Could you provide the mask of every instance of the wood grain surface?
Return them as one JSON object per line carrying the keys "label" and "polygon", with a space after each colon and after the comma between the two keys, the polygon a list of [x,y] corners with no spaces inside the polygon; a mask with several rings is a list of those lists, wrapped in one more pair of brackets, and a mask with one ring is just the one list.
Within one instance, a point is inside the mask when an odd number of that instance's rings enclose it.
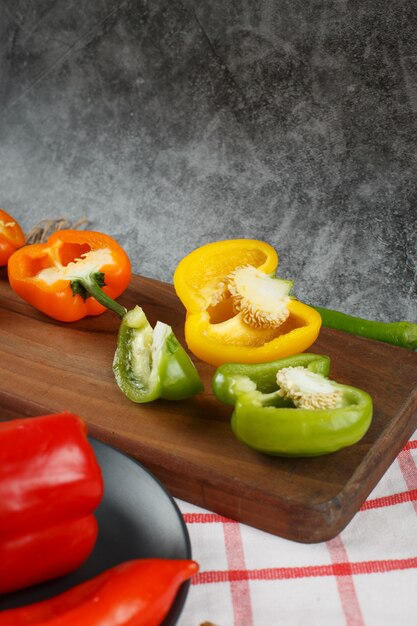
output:
{"label": "wood grain surface", "polygon": [[[143,405],[132,404],[120,391],[113,378],[112,361],[116,344],[119,319],[111,312],[68,325],[53,321],[19,299],[9,287],[5,271],[0,274],[0,392],[1,420],[67,410],[79,414],[88,422],[90,434],[135,457],[155,474],[174,496],[268,532],[301,542],[318,542],[334,537],[346,526],[417,426],[417,353],[374,341],[354,337],[338,331],[322,329],[319,338],[309,351],[329,355],[332,363],[330,376],[340,382],[361,387],[373,396],[374,415],[371,427],[360,443],[336,453],[312,459],[290,459],[271,457],[257,453],[240,443],[230,429],[231,407],[220,404],[211,393],[211,379],[214,368],[195,359],[196,364],[205,384],[205,391],[192,399],[179,402],[158,401]],[[179,339],[183,341],[184,310],[171,285],[135,276],[130,287],[118,300],[128,308],[140,303],[153,325],[158,319],[172,325]]]}

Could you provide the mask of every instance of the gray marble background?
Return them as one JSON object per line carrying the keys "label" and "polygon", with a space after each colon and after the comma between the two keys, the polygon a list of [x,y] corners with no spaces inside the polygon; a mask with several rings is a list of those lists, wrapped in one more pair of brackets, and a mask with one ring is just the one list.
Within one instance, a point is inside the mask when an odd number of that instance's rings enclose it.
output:
{"label": "gray marble background", "polygon": [[127,249],[135,272],[169,282],[179,260],[192,249],[211,240],[240,237],[263,238],[276,247],[280,257],[280,276],[295,279],[295,295],[307,302],[381,320],[407,319],[417,322],[417,3],[413,0],[205,0],[77,0],[1,0],[0,7],[0,205],[19,220],[26,231],[42,218],[89,218],[91,228],[112,234]]}

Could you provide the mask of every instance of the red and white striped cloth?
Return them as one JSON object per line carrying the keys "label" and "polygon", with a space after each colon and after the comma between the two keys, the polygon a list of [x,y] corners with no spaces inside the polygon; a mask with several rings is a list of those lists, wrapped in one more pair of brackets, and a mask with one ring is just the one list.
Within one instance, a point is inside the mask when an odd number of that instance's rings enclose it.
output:
{"label": "red and white striped cloth", "polygon": [[417,430],[349,525],[335,539],[317,544],[300,544],[280,538],[201,509],[177,499],[189,531],[194,559],[200,563],[200,572],[194,577],[184,609],[177,626],[199,626],[207,621],[217,626],[417,626]]}

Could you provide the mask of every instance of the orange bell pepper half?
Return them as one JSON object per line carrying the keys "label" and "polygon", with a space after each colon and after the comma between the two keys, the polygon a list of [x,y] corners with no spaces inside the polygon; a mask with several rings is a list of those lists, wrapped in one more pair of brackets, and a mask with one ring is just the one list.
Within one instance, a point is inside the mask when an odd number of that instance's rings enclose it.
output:
{"label": "orange bell pepper half", "polygon": [[70,322],[89,316],[99,315],[109,308],[122,317],[127,310],[113,299],[121,294],[129,284],[131,276],[131,267],[129,258],[121,246],[111,237],[102,233],[91,231],[61,230],[50,236],[46,244],[34,244],[23,247],[13,253],[8,262],[8,276],[11,287],[21,298],[50,317],[59,321]]}
{"label": "orange bell pepper half", "polygon": [[10,256],[19,248],[25,244],[25,236],[19,224],[14,218],[0,208],[0,266],[6,266]]}

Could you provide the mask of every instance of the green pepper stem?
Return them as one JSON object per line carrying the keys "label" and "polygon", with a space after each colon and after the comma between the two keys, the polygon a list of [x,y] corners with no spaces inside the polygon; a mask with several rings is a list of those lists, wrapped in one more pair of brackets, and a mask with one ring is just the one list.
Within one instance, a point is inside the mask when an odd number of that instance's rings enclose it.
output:
{"label": "green pepper stem", "polygon": [[91,274],[77,279],[88,293],[88,294],[96,299],[103,306],[116,313],[119,317],[123,318],[127,311],[127,309],[109,296],[99,286],[97,277],[95,274]]}
{"label": "green pepper stem", "polygon": [[355,335],[377,340],[413,350],[417,348],[417,324],[405,321],[388,323],[368,320],[361,318],[352,316],[333,310],[320,307],[312,307],[321,315],[323,326],[343,331]]}

